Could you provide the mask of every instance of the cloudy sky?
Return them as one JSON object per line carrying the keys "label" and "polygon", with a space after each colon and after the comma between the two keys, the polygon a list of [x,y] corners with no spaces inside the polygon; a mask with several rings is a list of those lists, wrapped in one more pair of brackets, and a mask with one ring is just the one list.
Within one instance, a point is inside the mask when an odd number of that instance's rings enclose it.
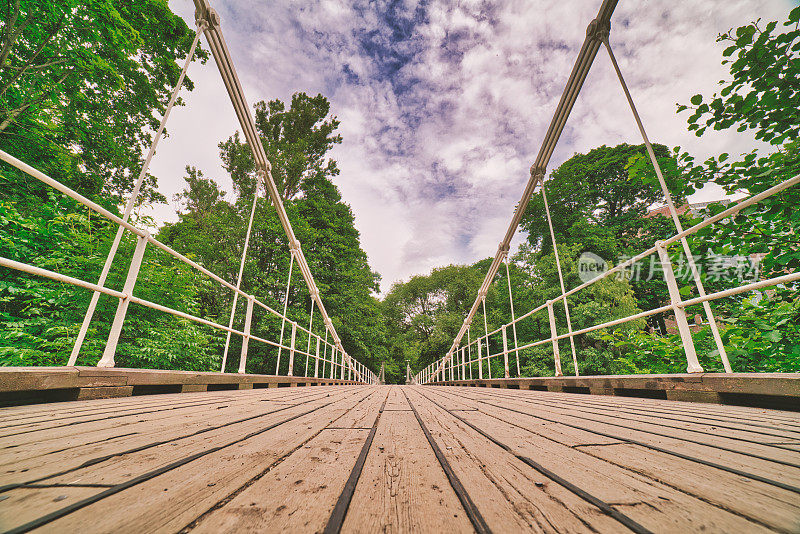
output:
{"label": "cloudy sky", "polygon": [[[382,274],[384,292],[396,281],[441,265],[472,262],[494,254],[527,180],[530,168],[600,0],[303,0],[276,2],[264,0],[211,0],[222,19],[222,28],[249,102],[278,98],[289,101],[293,92],[321,93],[329,98],[345,141],[332,153],[342,171],[336,182],[353,210],[372,268]],[[709,94],[726,74],[719,63],[723,47],[715,43],[715,34],[756,19],[775,20],[785,17],[794,2],[787,0],[698,0],[687,2],[621,0],[612,19],[611,41],[651,139],[669,146],[680,145],[701,157],[725,151],[736,153],[752,147],[752,140],[738,133],[713,133],[698,139],[686,131],[685,115],[675,115],[676,102],[684,103],[697,92]],[[185,186],[182,177],[185,164],[196,165],[230,191],[231,183],[220,166],[217,144],[239,128],[213,60],[204,65],[192,64],[189,74],[197,88],[184,97],[188,106],[174,110],[167,127],[171,135],[162,143],[151,168],[168,199]],[[596,146],[641,141],[604,49],[600,51],[551,161],[550,170],[577,152],[584,152]],[[193,26],[194,16],[191,0],[171,0],[170,7]],[[175,220],[174,204],[154,208],[157,221]],[[718,198],[720,193],[712,186],[697,194],[698,201]]]}

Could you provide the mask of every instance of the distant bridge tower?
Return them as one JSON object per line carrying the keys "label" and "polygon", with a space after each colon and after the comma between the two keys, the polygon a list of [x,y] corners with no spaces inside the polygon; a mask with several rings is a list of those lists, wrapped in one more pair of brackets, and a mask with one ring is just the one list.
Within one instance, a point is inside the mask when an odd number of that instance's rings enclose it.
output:
{"label": "distant bridge tower", "polygon": [[378,382],[382,385],[385,384],[385,372],[384,367],[385,363],[382,363],[381,365]]}
{"label": "distant bridge tower", "polygon": [[406,375],[406,382],[404,383],[408,384],[406,385],[414,383],[413,378],[413,376],[411,372],[410,366],[407,362]]}

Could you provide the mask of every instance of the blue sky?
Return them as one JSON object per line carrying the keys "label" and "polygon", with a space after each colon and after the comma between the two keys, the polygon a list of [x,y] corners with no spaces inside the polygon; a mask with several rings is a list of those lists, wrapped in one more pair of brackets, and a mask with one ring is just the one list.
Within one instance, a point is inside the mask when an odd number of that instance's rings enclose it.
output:
{"label": "blue sky", "polygon": [[[472,0],[337,0],[277,2],[254,0],[212,0],[222,18],[222,27],[249,102],[278,98],[288,101],[295,91],[326,95],[341,123],[342,144],[332,153],[342,171],[336,181],[354,212],[372,268],[382,274],[384,292],[394,282],[448,263],[467,263],[493,255],[510,219],[588,26],[601,0],[501,0],[492,2]],[[754,142],[744,134],[715,132],[699,140],[686,131],[685,116],[675,115],[675,104],[698,92],[711,93],[726,71],[719,65],[722,47],[714,42],[717,33],[759,18],[771,21],[785,16],[792,4],[784,0],[708,0],[678,3],[661,0],[642,2],[621,0],[612,19],[611,41],[652,140],[672,146],[679,145],[702,157],[713,153],[746,151]],[[163,142],[151,167],[168,199],[184,187],[183,166],[196,165],[230,191],[230,181],[221,168],[216,144],[239,128],[213,61],[205,65],[193,64],[189,74],[198,87],[184,97],[187,105],[174,111],[167,126],[171,136]],[[552,169],[576,152],[584,152],[596,146],[641,142],[605,52],[601,49],[551,162]],[[171,1],[170,6],[193,26],[193,7],[189,0]],[[175,220],[174,204],[154,208],[157,220]],[[712,185],[697,196],[700,201],[720,196]]]}

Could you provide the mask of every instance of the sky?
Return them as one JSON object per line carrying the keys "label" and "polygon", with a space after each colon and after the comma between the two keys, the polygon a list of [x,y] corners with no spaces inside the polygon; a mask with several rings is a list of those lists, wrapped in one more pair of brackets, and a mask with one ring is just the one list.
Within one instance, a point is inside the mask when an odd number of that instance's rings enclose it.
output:
{"label": "sky", "polygon": [[[249,103],[277,98],[288,102],[295,91],[327,96],[344,140],[331,152],[342,173],[334,180],[353,211],[371,267],[382,275],[382,291],[387,292],[393,283],[450,263],[469,263],[494,255],[528,179],[529,172],[585,36],[586,27],[596,14],[601,0],[302,0],[275,2],[260,0],[212,0]],[[676,115],[676,106],[697,93],[710,95],[727,73],[720,64],[723,45],[714,42],[717,34],[757,19],[782,20],[794,4],[787,0],[698,0],[687,2],[621,0],[612,18],[611,43],[651,140],[691,151],[698,159],[723,152],[737,154],[753,147],[752,137],[734,132],[711,132],[698,139],[685,129],[687,114]],[[191,163],[231,192],[231,181],[222,168],[217,144],[240,128],[212,58],[204,65],[193,63],[188,71],[196,89],[181,94],[187,106],[174,109],[167,125],[169,136],[161,142],[151,167],[162,193],[170,199],[185,187],[184,167]],[[577,152],[585,152],[597,146],[642,142],[605,50],[600,50],[549,165],[550,171]],[[194,27],[194,10],[191,0],[171,0],[170,7]],[[158,222],[177,220],[175,201],[150,209]],[[693,197],[693,202],[721,198],[722,192],[712,183]]]}

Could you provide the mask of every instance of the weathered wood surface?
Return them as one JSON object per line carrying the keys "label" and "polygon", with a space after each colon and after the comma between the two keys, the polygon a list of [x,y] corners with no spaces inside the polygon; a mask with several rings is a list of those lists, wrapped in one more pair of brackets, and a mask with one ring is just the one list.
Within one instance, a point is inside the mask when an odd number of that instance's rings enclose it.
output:
{"label": "weathered wood surface", "polygon": [[[127,397],[143,392],[165,394],[169,393],[270,388],[279,387],[347,385],[358,383],[352,380],[290,376],[166,370],[83,367],[0,367],[0,406],[30,403],[31,399],[41,402]],[[309,373],[314,374],[312,362]]]}
{"label": "weathered wood surface", "polygon": [[404,386],[353,386],[201,392],[0,408],[0,530],[52,532],[457,532],[800,532],[800,413],[622,397],[609,397],[504,389]]}
{"label": "weathered wood surface", "polygon": [[685,374],[534,377],[478,379],[473,372],[473,379],[433,382],[428,385],[450,385],[475,387],[529,389],[554,392],[585,393],[595,395],[631,397],[649,397],[657,399],[763,407],[800,411],[800,373],[697,373]]}

